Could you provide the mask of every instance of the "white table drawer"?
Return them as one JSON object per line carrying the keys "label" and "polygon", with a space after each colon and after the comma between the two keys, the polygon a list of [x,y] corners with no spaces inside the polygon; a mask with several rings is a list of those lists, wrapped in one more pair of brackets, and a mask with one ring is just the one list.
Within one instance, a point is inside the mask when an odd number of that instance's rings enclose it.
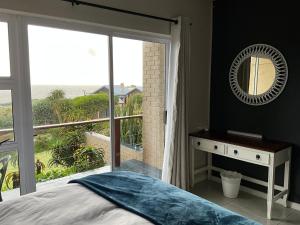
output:
{"label": "white table drawer", "polygon": [[193,138],[193,147],[196,149],[213,153],[218,154],[224,155],[225,153],[225,144],[223,143],[218,142],[205,139],[199,138]]}
{"label": "white table drawer", "polygon": [[269,159],[270,157],[268,153],[257,151],[250,150],[250,149],[239,146],[232,145],[228,145],[227,153],[230,157],[246,161],[252,162],[258,164],[269,165]]}

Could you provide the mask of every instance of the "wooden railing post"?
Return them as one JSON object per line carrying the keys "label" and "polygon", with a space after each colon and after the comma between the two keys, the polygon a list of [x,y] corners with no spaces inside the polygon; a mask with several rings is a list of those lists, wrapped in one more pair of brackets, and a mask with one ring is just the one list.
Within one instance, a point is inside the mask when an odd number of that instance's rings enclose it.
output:
{"label": "wooden railing post", "polygon": [[120,162],[121,154],[120,150],[121,144],[121,139],[120,141],[121,137],[120,124],[120,119],[115,119],[115,166],[118,167],[120,166]]}

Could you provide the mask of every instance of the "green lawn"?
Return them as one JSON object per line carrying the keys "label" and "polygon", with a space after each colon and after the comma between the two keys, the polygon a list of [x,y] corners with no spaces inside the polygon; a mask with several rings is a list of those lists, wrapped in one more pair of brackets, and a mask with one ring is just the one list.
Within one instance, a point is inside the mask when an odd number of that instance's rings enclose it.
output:
{"label": "green lawn", "polygon": [[[48,162],[51,158],[51,152],[49,151],[43,151],[45,152],[36,153],[35,156],[35,162],[38,159],[44,163],[46,167],[46,171],[52,168],[48,167]],[[8,166],[7,173],[8,175],[8,173],[18,171],[18,165],[14,166],[12,163],[12,161],[10,161]]]}
{"label": "green lawn", "polygon": [[[54,179],[60,177],[66,176],[70,174],[75,173],[75,171],[70,168],[66,168],[61,166],[49,166],[48,163],[51,158],[51,152],[49,151],[45,151],[43,152],[35,153],[35,161],[38,159],[45,164],[45,169],[43,170],[41,175],[37,175],[36,178],[39,178],[39,181],[43,180],[47,180]],[[18,165],[13,166],[12,160],[11,160],[8,165],[8,166],[6,174],[7,175],[10,173],[18,171]],[[2,186],[2,191],[6,191],[7,190],[7,186],[5,180]],[[9,181],[9,185],[10,189],[12,187],[12,183],[10,182]]]}

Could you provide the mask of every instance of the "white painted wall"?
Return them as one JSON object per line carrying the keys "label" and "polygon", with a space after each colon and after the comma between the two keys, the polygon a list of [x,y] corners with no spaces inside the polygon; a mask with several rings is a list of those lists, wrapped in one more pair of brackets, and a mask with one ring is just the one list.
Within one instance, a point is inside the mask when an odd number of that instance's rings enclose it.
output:
{"label": "white painted wall", "polygon": [[[85,0],[87,1],[130,10],[166,17],[175,17],[180,15],[189,17],[193,20],[192,33],[192,48],[191,65],[192,63],[189,91],[190,89],[190,114],[189,127],[190,131],[194,130],[198,127],[208,127],[209,123],[209,98],[210,76],[211,43],[212,31],[212,0]],[[57,0],[0,0],[0,8],[27,12],[51,16],[67,18],[123,27],[168,34],[169,28],[168,23],[144,18],[116,13],[84,6],[77,7],[73,7],[68,3]]]}

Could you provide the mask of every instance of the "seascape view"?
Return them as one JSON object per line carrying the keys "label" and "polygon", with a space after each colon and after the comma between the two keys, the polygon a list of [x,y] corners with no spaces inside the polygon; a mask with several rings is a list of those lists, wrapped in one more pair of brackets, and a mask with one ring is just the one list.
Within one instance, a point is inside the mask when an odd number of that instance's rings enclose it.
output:
{"label": "seascape view", "polygon": [[[54,90],[58,90],[56,89],[62,90],[64,91],[66,98],[72,98],[80,96],[88,95],[93,93],[103,85],[94,86],[90,85],[81,85],[83,86],[75,85],[32,85],[31,91],[32,99],[35,100],[43,99],[47,97]],[[0,99],[0,104],[6,104],[10,102],[11,102],[10,92],[6,92],[1,94]]]}

